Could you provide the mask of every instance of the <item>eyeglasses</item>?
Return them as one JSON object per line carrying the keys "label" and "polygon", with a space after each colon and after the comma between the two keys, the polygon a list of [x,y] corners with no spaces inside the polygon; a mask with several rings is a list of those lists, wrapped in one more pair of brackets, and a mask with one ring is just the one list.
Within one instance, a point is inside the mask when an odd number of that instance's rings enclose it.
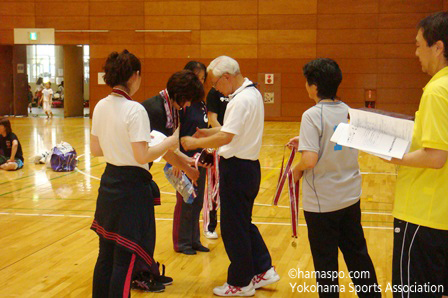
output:
{"label": "eyeglasses", "polygon": [[216,87],[219,81],[222,77],[221,75],[216,82],[212,85],[212,88],[217,89]]}
{"label": "eyeglasses", "polygon": [[223,76],[225,74],[227,73],[225,73],[221,75],[218,79],[212,86],[212,88],[216,89],[217,91],[217,88],[216,87],[219,81]]}

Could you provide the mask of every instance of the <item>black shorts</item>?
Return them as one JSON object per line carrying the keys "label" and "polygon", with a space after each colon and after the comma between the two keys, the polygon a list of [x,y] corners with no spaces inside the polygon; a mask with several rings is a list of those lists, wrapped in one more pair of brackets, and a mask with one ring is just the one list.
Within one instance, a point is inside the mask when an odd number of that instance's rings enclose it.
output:
{"label": "black shorts", "polygon": [[417,225],[404,221],[398,219],[394,219],[394,238],[393,261],[393,275],[392,280],[394,292],[394,297],[441,297],[442,295],[448,295],[448,230],[440,230]]}

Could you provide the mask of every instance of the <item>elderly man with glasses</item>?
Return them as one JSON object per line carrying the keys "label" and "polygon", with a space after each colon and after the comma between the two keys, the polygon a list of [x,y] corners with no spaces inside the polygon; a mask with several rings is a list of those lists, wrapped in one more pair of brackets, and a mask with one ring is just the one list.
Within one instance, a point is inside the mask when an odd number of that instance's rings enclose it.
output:
{"label": "elderly man with glasses", "polygon": [[251,221],[252,211],[255,199],[259,191],[261,176],[259,157],[262,141],[264,122],[264,108],[262,96],[253,83],[242,75],[237,61],[227,56],[220,56],[211,62],[207,70],[213,87],[229,98],[229,102],[225,113],[223,126],[209,129],[198,129],[196,134],[192,137],[185,137],[180,140],[186,150],[198,148],[219,148],[220,162],[221,232],[226,251],[231,263],[228,269],[227,281],[223,286],[214,288],[214,294],[220,296],[251,296],[255,294],[255,289],[277,282],[280,278],[272,266],[270,254],[257,227]]}

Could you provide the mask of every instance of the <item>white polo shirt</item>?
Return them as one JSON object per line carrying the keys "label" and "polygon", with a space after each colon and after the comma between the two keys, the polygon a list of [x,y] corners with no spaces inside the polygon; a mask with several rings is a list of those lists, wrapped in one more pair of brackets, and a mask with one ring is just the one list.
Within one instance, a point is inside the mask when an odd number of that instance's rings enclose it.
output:
{"label": "white polo shirt", "polygon": [[148,170],[148,163],[140,164],[135,160],[132,149],[131,142],[140,142],[144,141],[150,143],[151,139],[150,134],[150,125],[148,115],[143,106],[139,103],[119,96],[110,95],[99,101],[94,110],[92,120],[92,127],[91,134],[98,137],[106,162],[118,166],[134,166],[141,167]]}
{"label": "white polo shirt", "polygon": [[224,124],[221,131],[233,134],[235,135],[230,143],[219,148],[218,154],[227,159],[233,157],[250,160],[258,160],[262,144],[262,138],[264,126],[264,106],[262,96],[256,87],[247,87],[253,83],[249,79],[245,78],[243,85],[229,96],[229,102],[224,117]]}

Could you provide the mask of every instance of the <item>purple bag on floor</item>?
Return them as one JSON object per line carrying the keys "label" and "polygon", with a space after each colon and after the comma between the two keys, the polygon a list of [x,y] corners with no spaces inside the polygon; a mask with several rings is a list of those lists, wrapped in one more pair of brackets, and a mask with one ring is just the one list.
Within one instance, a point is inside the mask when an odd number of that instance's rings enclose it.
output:
{"label": "purple bag on floor", "polygon": [[75,150],[69,143],[65,142],[61,142],[61,143],[55,146],[51,151],[50,156],[47,160],[47,167],[51,167],[54,171],[59,172],[63,172],[72,171],[76,168],[77,162],[77,154]]}

